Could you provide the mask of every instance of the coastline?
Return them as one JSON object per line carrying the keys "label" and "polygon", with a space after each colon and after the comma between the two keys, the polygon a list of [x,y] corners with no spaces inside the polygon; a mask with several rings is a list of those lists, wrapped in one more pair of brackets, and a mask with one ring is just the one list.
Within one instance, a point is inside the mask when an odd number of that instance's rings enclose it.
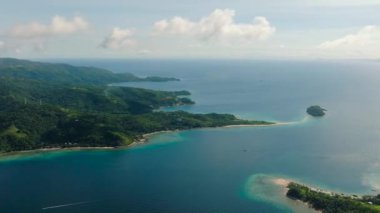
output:
{"label": "coastline", "polygon": [[247,182],[244,185],[247,197],[255,201],[268,203],[288,212],[301,213],[318,213],[315,209],[311,208],[303,202],[296,200],[291,199],[285,195],[288,193],[288,186],[292,181],[292,179],[284,178],[280,176],[267,174],[262,174],[254,174],[248,178]]}
{"label": "coastline", "polygon": [[244,127],[260,127],[273,126],[288,125],[292,123],[290,122],[272,122],[274,123],[264,124],[243,124],[229,125],[218,127],[204,127],[207,128],[227,128]]}
{"label": "coastline", "polygon": [[302,203],[304,205],[318,212],[380,212],[380,204],[378,198],[379,195],[365,195],[348,194],[326,190],[307,185],[303,183],[298,183],[294,181],[287,181],[288,183],[286,187],[287,192],[284,196],[293,201]]}
{"label": "coastline", "polygon": [[28,150],[16,151],[6,152],[0,153],[0,160],[4,157],[9,157],[18,155],[29,154],[33,154],[49,152],[62,151],[67,151],[90,150],[108,150],[121,148],[123,147],[53,147],[51,148],[44,148]]}
{"label": "coastline", "polygon": [[[272,182],[276,185],[283,188],[284,192],[285,191],[284,195],[286,196],[286,194],[289,189],[288,187],[290,183],[296,183],[306,187],[310,189],[311,191],[318,192],[330,195],[339,194],[341,193],[335,193],[332,191],[327,190],[318,188],[302,183],[300,183],[294,180],[281,178],[277,177],[279,178],[274,178]],[[308,204],[302,201],[298,200],[297,201],[307,204],[306,205]]]}
{"label": "coastline", "polygon": [[42,148],[29,150],[15,151],[0,153],[0,158],[13,156],[27,154],[32,154],[49,152],[62,151],[68,151],[91,150],[115,150],[124,149],[132,147],[143,144],[148,143],[149,139],[155,135],[163,133],[167,133],[181,131],[189,130],[204,129],[230,128],[241,127],[262,127],[271,126],[286,125],[291,123],[281,122],[280,123],[260,124],[245,124],[229,125],[217,127],[207,127],[195,128],[179,130],[180,129],[174,130],[165,130],[148,133],[142,135],[141,138],[135,140],[131,143],[127,145],[123,146],[115,147],[106,147],[108,146],[100,147],[80,147],[82,146],[74,147],[60,147]]}
{"label": "coastline", "polygon": [[119,148],[126,148],[135,146],[143,144],[148,143],[149,139],[155,135],[163,133],[168,133],[180,131],[184,131],[182,130],[161,130],[163,131],[159,131],[143,134],[141,137],[141,138],[134,141],[130,144],[126,146],[119,147],[115,147],[116,149]]}
{"label": "coastline", "polygon": [[[288,202],[287,203],[294,206],[294,210],[297,211],[303,212],[306,209],[311,212],[316,212],[321,213],[322,211],[317,210],[313,208],[307,203],[300,200],[293,199],[288,197],[286,193],[290,190],[289,189],[288,187],[290,183],[295,182],[289,179],[280,178],[278,177],[279,178],[274,178],[272,181],[273,184],[281,188],[281,195],[285,197],[283,198],[288,200]],[[308,187],[312,190],[316,190],[317,191],[319,189]],[[321,192],[323,191],[321,190],[320,190]]]}

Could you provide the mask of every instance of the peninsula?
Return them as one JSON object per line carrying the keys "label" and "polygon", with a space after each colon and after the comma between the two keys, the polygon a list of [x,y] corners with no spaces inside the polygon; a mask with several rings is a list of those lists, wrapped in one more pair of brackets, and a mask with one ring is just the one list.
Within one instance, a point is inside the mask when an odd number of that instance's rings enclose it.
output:
{"label": "peninsula", "polygon": [[317,210],[325,213],[336,212],[378,213],[380,212],[380,194],[376,196],[372,196],[368,195],[362,196],[352,195],[352,196],[330,192],[320,190],[308,187],[304,185],[292,182],[287,185],[288,190],[286,194],[289,198],[299,200],[306,203],[311,207]]}
{"label": "peninsula", "polygon": [[270,125],[272,122],[241,120],[230,114],[194,114],[182,111],[169,112],[157,111],[160,107],[195,104],[192,100],[187,97],[191,94],[187,91],[159,91],[137,88],[110,86],[111,83],[138,81],[179,81],[175,78],[153,77],[141,78],[129,73],[115,73],[103,69],[91,67],[78,67],[65,64],[42,63],[8,58],[2,58],[0,62],[0,153],[5,152],[51,148],[90,147],[113,147],[126,146],[142,138],[144,134],[160,131],[175,130],[208,127],[218,127],[230,125]]}

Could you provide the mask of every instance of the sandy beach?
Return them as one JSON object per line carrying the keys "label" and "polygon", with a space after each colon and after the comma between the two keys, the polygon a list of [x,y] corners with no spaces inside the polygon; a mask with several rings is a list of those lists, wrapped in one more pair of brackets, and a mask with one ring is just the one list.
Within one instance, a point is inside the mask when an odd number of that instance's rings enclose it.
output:
{"label": "sandy beach", "polygon": [[[31,150],[16,151],[4,153],[0,153],[0,157],[13,156],[15,155],[28,154],[47,152],[60,151],[68,150],[67,151],[73,150],[71,151],[84,150],[101,150],[105,149],[110,150],[115,149],[121,149],[135,146],[143,144],[148,142],[150,138],[158,134],[174,132],[181,131],[186,131],[184,130],[165,130],[161,131],[158,131],[144,134],[138,139],[134,141],[130,144],[125,146],[115,147],[59,147],[43,148]],[[284,125],[288,124],[290,123],[282,122],[278,122],[280,123],[266,124],[256,124],[258,125],[252,124],[231,125],[216,127],[208,127],[196,128],[188,129],[186,130],[206,129],[210,128],[214,129],[219,128],[225,128],[248,127],[258,127]]]}
{"label": "sandy beach", "polygon": [[[288,186],[291,182],[295,182],[294,181],[282,178],[274,178],[272,181],[272,183],[280,187],[281,189],[282,195],[286,201],[287,204],[292,207],[293,210],[297,212],[320,212],[322,211],[318,211],[312,208],[306,203],[299,200],[294,200],[287,197],[286,195],[288,191]],[[310,188],[313,190],[314,190],[314,188]]]}
{"label": "sandy beach", "polygon": [[281,178],[275,178],[274,180],[273,178],[273,183],[276,185],[284,187],[287,187],[291,182],[292,181]]}
{"label": "sandy beach", "polygon": [[[117,149],[120,147],[55,147],[51,148],[44,148],[31,150],[15,151],[3,153],[0,153],[0,158],[3,157],[19,155],[28,154],[40,153],[47,152],[63,151],[67,150],[68,151],[73,150],[71,151],[84,150],[105,150],[105,149],[109,150],[113,149]],[[122,148],[121,146],[120,148]]]}

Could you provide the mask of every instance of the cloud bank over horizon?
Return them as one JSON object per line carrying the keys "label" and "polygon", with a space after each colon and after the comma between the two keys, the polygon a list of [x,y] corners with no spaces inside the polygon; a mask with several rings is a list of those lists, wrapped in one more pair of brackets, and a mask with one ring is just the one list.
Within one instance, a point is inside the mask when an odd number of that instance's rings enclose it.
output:
{"label": "cloud bank over horizon", "polygon": [[79,32],[88,29],[88,22],[81,17],[77,16],[72,19],[73,20],[68,20],[64,17],[56,15],[52,19],[50,24],[43,24],[38,22],[34,22],[27,24],[23,24],[17,25],[13,27],[9,30],[7,34],[12,37],[19,38],[29,39],[30,38],[35,38],[48,37],[52,36],[69,34]]}
{"label": "cloud bank over horizon", "polygon": [[[332,2],[327,0],[315,1],[285,0],[280,2],[273,0],[264,1],[254,0],[244,0],[233,2],[225,0],[218,1],[176,2],[172,0],[164,0],[159,4],[154,4],[149,0],[111,0],[106,4],[102,1],[56,1],[36,0],[32,2],[14,0],[2,5],[0,12],[1,23],[0,28],[0,55],[10,57],[52,57],[113,58],[128,57],[173,58],[271,58],[297,59],[320,58],[331,59],[354,58],[366,58],[371,59],[380,58],[380,35],[379,31],[380,9],[380,2],[376,0],[339,0]],[[25,6],[20,8],[20,4]]]}
{"label": "cloud bank over horizon", "polygon": [[320,50],[325,51],[332,53],[336,52],[337,53],[355,56],[360,58],[361,57],[370,57],[371,53],[374,52],[379,51],[380,47],[380,30],[378,26],[369,25],[362,28],[355,33],[349,34],[339,38],[322,42],[318,47]]}
{"label": "cloud bank over horizon", "polygon": [[267,39],[274,34],[276,30],[265,17],[255,17],[253,23],[235,23],[234,17],[236,13],[234,10],[228,9],[215,9],[212,13],[196,22],[177,16],[168,20],[166,19],[155,22],[153,27],[154,33],[159,35],[166,34],[191,37],[203,41],[220,40],[243,39],[252,41],[263,40]]}
{"label": "cloud bank over horizon", "polygon": [[137,45],[137,41],[133,39],[134,34],[134,30],[128,29],[123,29],[116,27],[115,26],[112,31],[103,41],[100,45],[100,47],[107,49],[121,49],[126,48],[133,47]]}
{"label": "cloud bank over horizon", "polygon": [[378,27],[370,25],[366,26],[361,29],[356,33],[347,35],[341,38],[324,42],[319,45],[319,48],[324,49],[333,49],[343,47],[349,47],[347,46],[355,47],[362,46],[366,45],[370,43],[378,36],[380,32],[378,28]]}

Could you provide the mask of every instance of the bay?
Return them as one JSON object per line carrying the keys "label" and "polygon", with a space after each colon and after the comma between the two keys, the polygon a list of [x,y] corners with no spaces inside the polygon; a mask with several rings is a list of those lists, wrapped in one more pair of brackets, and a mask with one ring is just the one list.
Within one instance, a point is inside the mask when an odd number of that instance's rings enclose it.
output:
{"label": "bay", "polygon": [[[287,178],[326,189],[349,193],[368,194],[380,189],[380,121],[379,117],[380,101],[380,63],[368,61],[283,61],[175,60],[55,60],[76,65],[88,65],[106,68],[118,72],[131,72],[140,76],[155,75],[181,78],[181,82],[153,82],[124,83],[120,85],[165,90],[189,90],[196,105],[162,109],[167,110],[184,110],[197,113],[217,112],[234,114],[242,118],[294,123],[287,125],[264,127],[249,127],[201,129],[160,134],[152,138],[149,143],[128,149],[112,150],[95,150],[65,151],[4,157],[0,161],[0,212],[292,212],[292,208],[283,204],[256,198],[249,191],[249,181],[258,175]],[[326,117],[318,119],[306,117],[305,108],[316,103],[328,109]]]}

